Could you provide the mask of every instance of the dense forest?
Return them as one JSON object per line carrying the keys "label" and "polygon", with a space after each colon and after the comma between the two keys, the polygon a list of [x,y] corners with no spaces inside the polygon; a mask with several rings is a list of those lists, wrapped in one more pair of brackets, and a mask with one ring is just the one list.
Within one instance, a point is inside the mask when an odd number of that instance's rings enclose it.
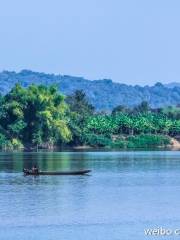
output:
{"label": "dense forest", "polygon": [[18,73],[8,71],[4,71],[0,73],[0,91],[3,95],[8,93],[16,83],[22,84],[20,86],[27,87],[32,84],[43,85],[51,85],[56,84],[58,88],[64,95],[68,95],[72,94],[76,90],[83,90],[86,94],[89,101],[96,109],[102,111],[102,110],[110,112],[118,105],[124,105],[132,108],[139,104],[143,101],[147,101],[152,108],[172,106],[175,106],[180,103],[180,84],[178,83],[164,84],[158,83],[153,86],[141,86],[137,85],[133,86],[121,83],[114,82],[109,79],[95,80],[91,81],[80,77],[75,77],[67,75],[59,75],[40,73],[27,70],[24,70]]}
{"label": "dense forest", "polygon": [[146,101],[132,108],[121,105],[114,108],[111,113],[101,112],[96,111],[87,98],[85,93],[81,90],[77,90],[72,94],[66,97],[58,91],[57,86],[33,85],[33,84],[25,88],[17,83],[8,94],[0,96],[0,145],[1,149],[10,150],[24,148],[28,149],[41,148],[52,148],[56,146],[78,146],[86,145],[96,147],[123,148],[127,148],[163,146],[170,144],[170,137],[177,137],[180,133],[180,110],[179,106],[175,107],[158,108],[152,109]]}

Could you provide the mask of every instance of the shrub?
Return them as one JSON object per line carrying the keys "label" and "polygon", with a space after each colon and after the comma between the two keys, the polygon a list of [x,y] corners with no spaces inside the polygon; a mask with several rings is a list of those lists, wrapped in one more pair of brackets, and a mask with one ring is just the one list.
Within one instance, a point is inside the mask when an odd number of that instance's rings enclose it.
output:
{"label": "shrub", "polygon": [[127,141],[127,148],[136,148],[136,147],[134,143],[129,141],[128,143]]}
{"label": "shrub", "polygon": [[114,142],[111,144],[112,149],[113,148],[126,148],[127,142],[124,140],[118,140]]}
{"label": "shrub", "polygon": [[85,143],[91,145],[91,146],[95,146],[102,147],[111,145],[112,142],[111,139],[110,139],[103,135],[90,134],[86,134],[84,137],[84,139],[83,139]]}
{"label": "shrub", "polygon": [[20,140],[15,138],[14,137],[11,141],[12,147],[14,149],[23,149],[24,147]]}
{"label": "shrub", "polygon": [[165,146],[169,144],[170,144],[170,138],[166,136],[160,135],[141,135],[137,136],[132,136],[127,138],[128,143],[127,146],[129,148],[145,148],[152,147]]}
{"label": "shrub", "polygon": [[7,144],[7,140],[5,136],[4,135],[0,133],[0,148],[3,149],[4,149],[5,145]]}

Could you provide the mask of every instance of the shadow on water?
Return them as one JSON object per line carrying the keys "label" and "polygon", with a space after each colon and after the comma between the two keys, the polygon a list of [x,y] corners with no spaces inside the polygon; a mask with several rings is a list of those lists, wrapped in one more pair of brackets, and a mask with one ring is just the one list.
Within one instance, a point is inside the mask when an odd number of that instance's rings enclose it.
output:
{"label": "shadow on water", "polygon": [[85,155],[82,153],[78,153],[78,154],[70,152],[71,153],[65,152],[28,152],[30,153],[24,152],[15,152],[13,153],[0,153],[0,171],[11,172],[22,172],[23,168],[31,169],[33,165],[37,165],[42,171],[51,171],[72,170],[77,170],[86,168],[86,166]]}

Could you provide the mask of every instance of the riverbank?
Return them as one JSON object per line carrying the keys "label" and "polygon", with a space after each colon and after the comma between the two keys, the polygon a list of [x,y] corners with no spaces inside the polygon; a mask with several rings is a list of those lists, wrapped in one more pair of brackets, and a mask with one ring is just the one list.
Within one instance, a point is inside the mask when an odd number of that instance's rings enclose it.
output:
{"label": "riverbank", "polygon": [[145,150],[156,148],[172,150],[180,150],[180,142],[176,139],[169,136],[157,135],[142,135],[138,136],[113,136],[113,141],[108,145],[106,145],[102,146],[102,142],[101,141],[101,146],[94,145],[83,145],[73,146],[72,148],[76,150],[82,150],[96,149],[100,147],[103,148],[112,150],[115,149],[115,150],[120,149],[125,149],[129,150],[133,149],[147,149]]}
{"label": "riverbank", "polygon": [[29,144],[24,146],[15,144],[17,145],[3,146],[5,147],[0,150],[7,151],[26,151],[28,152],[44,150],[49,151],[62,151],[67,150],[84,151],[101,149],[106,150],[144,150],[161,149],[176,150],[180,150],[180,142],[178,139],[165,135],[142,134],[140,135],[136,135],[134,136],[130,135],[124,136],[126,135],[114,135],[108,138],[103,136],[91,136],[90,141],[86,143],[88,144],[76,145],[63,144],[59,145],[51,145],[45,144],[37,146],[36,144],[36,146]]}
{"label": "riverbank", "polygon": [[171,139],[171,146],[173,150],[180,150],[180,141],[176,140],[178,139],[172,138]]}
{"label": "riverbank", "polygon": [[112,149],[140,149],[144,148],[146,149],[150,148],[159,147],[165,148],[165,147],[173,145],[175,141],[171,141],[171,137],[166,135],[150,134],[129,135],[112,135],[108,136],[102,135],[89,134],[86,138],[86,145],[84,146],[98,147],[102,147]]}

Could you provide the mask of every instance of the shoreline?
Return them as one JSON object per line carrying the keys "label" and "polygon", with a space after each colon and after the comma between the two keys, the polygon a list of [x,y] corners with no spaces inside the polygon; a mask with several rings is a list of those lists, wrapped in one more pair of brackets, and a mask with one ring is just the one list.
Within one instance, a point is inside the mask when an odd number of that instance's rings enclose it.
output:
{"label": "shoreline", "polygon": [[37,150],[36,148],[32,149],[28,149],[24,148],[24,149],[5,150],[0,150],[1,153],[5,152],[6,153],[25,152],[29,153],[34,152],[74,152],[83,152],[85,151],[90,152],[88,151],[97,152],[119,152],[123,151],[127,152],[144,151],[180,151],[180,147],[179,146],[175,146],[170,145],[166,146],[162,146],[145,148],[117,148],[99,147],[83,146],[69,147],[65,147],[59,148],[61,147],[55,147],[50,149],[46,148],[40,148]]}
{"label": "shoreline", "polygon": [[132,147],[121,147],[103,146],[80,145],[62,145],[60,146],[56,145],[48,147],[46,147],[47,145],[42,146],[40,147],[27,145],[22,148],[9,149],[7,148],[1,149],[0,152],[37,152],[44,151],[51,152],[60,151],[58,152],[65,151],[91,151],[89,150],[96,151],[100,151],[98,150],[107,151],[152,151],[161,150],[176,151],[180,151],[180,141],[175,138],[169,136],[170,140],[169,144],[166,145],[164,144],[157,146],[150,145],[146,147],[141,146],[137,147],[138,146]]}
{"label": "shoreline", "polygon": [[171,147],[175,150],[180,150],[180,143],[177,139],[173,138],[171,138]]}

